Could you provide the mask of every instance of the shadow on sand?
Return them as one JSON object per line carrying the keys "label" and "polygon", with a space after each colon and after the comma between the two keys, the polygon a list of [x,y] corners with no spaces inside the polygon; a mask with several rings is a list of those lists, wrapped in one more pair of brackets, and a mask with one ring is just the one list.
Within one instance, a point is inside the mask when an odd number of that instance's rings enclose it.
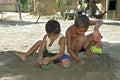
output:
{"label": "shadow on sand", "polygon": [[104,24],[109,25],[113,25],[120,26],[120,22],[116,22],[112,21],[114,22],[103,22]]}
{"label": "shadow on sand", "polygon": [[17,26],[15,25],[21,26],[34,24],[45,23],[47,22],[39,22],[35,23],[37,22],[24,21],[18,21],[6,20],[0,20],[0,25],[5,25],[5,27],[12,26]]}
{"label": "shadow on sand", "polygon": [[[61,67],[61,66],[56,64],[52,64],[52,68],[49,70],[44,70],[40,68],[35,67],[34,64],[38,56],[38,54],[34,54],[29,57],[26,61],[22,61],[17,57],[15,55],[15,51],[1,51],[0,54],[0,79],[4,80],[8,79],[6,80],[115,80],[115,76],[113,72],[114,69],[113,64],[114,66],[117,62],[116,63],[114,62],[118,60],[115,60],[109,56],[107,49],[109,48],[111,49],[115,47],[118,47],[118,44],[116,44],[104,43],[103,46],[106,50],[103,51],[106,52],[100,55],[96,58],[95,58],[88,56],[83,56],[83,58],[82,58],[86,63],[87,64],[83,66],[77,65],[77,63],[72,60],[73,65],[69,68],[66,69]],[[25,52],[19,52],[22,54]]]}

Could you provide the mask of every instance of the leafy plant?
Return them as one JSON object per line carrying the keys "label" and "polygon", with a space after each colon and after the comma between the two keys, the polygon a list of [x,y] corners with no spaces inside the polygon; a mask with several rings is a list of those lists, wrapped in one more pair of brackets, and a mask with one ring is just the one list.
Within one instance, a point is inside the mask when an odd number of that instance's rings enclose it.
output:
{"label": "leafy plant", "polygon": [[56,0],[56,3],[58,7],[62,7],[60,6],[65,5],[67,6],[72,4],[72,0]]}
{"label": "leafy plant", "polygon": [[20,2],[23,6],[24,5],[29,1],[27,0],[20,0]]}
{"label": "leafy plant", "polygon": [[27,9],[27,4],[28,0],[20,0],[21,6],[22,11],[26,11]]}

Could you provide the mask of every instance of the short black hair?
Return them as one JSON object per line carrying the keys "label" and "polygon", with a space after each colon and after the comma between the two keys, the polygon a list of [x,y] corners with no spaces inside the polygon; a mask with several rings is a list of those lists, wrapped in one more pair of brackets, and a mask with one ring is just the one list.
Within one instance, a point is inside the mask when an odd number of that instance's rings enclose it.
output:
{"label": "short black hair", "polygon": [[60,32],[61,31],[59,22],[55,20],[49,20],[46,24],[45,29],[47,33],[50,33],[59,34]]}
{"label": "short black hair", "polygon": [[88,17],[84,15],[81,15],[77,16],[74,22],[75,27],[79,27],[88,28],[90,24],[90,21]]}

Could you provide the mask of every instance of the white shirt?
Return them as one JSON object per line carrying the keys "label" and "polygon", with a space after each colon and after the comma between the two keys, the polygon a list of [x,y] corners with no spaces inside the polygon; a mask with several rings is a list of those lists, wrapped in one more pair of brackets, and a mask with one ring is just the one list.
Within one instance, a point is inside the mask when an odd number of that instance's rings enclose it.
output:
{"label": "white shirt", "polygon": [[46,48],[49,53],[59,53],[60,51],[60,47],[59,42],[60,38],[64,36],[64,35],[60,33],[58,36],[58,38],[54,40],[53,44],[50,46],[49,47],[50,41],[50,40],[47,35],[46,39],[47,43],[46,44]]}

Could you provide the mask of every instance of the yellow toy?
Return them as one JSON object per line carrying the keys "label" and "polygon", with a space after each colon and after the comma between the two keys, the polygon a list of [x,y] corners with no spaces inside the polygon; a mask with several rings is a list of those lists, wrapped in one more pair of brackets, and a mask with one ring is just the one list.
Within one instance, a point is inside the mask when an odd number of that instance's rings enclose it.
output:
{"label": "yellow toy", "polygon": [[92,45],[90,49],[92,53],[101,54],[102,52],[101,43],[101,39],[97,40],[97,45],[93,46]]}

